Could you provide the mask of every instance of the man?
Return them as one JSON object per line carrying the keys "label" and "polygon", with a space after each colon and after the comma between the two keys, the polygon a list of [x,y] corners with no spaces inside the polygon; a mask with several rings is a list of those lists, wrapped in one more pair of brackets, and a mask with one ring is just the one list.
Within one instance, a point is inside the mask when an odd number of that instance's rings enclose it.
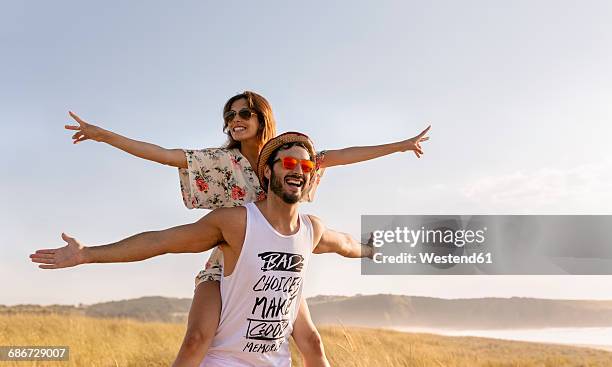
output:
{"label": "man", "polygon": [[[223,366],[291,366],[288,342],[298,310],[304,275],[311,253],[337,252],[349,257],[360,257],[365,250],[369,256],[372,248],[360,245],[348,235],[325,228],[321,220],[313,216],[298,214],[299,203],[310,182],[314,166],[315,150],[309,138],[301,133],[285,133],[267,142],[260,154],[257,166],[257,173],[263,187],[268,193],[266,200],[240,207],[216,209],[195,223],[174,227],[167,230],[141,233],[113,244],[91,247],[83,246],[74,239],[62,234],[68,245],[60,249],[40,250],[31,256],[33,262],[44,263],[39,267],[47,269],[67,267],[88,263],[138,261],[166,253],[203,252],[217,246],[224,252],[224,276],[221,281],[222,308],[220,322],[215,337],[203,363],[208,367]],[[329,365],[323,354],[320,365]]]}

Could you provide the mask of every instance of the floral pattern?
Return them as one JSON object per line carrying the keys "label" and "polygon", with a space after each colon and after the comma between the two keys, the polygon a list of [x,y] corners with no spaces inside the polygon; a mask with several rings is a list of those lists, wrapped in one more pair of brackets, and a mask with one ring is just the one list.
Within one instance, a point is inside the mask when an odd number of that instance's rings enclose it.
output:
{"label": "floral pattern", "polygon": [[222,265],[223,255],[221,251],[217,248],[215,248],[212,253],[207,262],[204,269],[200,270],[198,274],[195,279],[195,286],[203,282],[210,281],[219,281],[221,277],[222,273]]}
{"label": "floral pattern", "polygon": [[[240,206],[247,203],[266,199],[266,194],[262,188],[255,172],[246,158],[242,155],[238,149],[214,148],[208,148],[201,150],[184,150],[188,167],[184,169],[179,167],[179,176],[181,192],[185,206],[190,209],[196,208],[209,209]],[[222,252],[215,247],[205,267],[196,277],[196,286],[203,281],[220,280],[222,272]],[[315,173],[304,201],[313,201],[316,190],[324,171],[321,167],[325,154],[325,150],[317,154]]]}
{"label": "floral pattern", "polygon": [[188,167],[184,169],[179,169],[180,184],[183,201],[186,207],[191,209],[195,208],[212,209],[223,207],[231,207],[243,205],[257,200],[263,192],[256,175],[246,158],[242,155],[238,149],[210,148],[201,150],[185,150]]}
{"label": "floral pattern", "polygon": [[199,191],[203,191],[206,193],[208,192],[209,186],[208,188],[208,184],[204,179],[200,178],[195,179],[195,183]]}

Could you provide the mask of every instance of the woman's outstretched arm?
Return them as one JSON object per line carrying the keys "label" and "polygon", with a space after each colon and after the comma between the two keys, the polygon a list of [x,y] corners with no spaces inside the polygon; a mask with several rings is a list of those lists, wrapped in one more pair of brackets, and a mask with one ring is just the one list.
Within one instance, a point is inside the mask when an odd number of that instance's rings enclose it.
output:
{"label": "woman's outstretched arm", "polygon": [[412,150],[419,159],[423,152],[420,143],[428,140],[430,138],[425,136],[429,130],[431,126],[429,126],[418,135],[412,138],[392,143],[380,145],[351,147],[335,150],[326,150],[325,157],[321,163],[321,168],[325,168],[334,166],[352,164],[377,158],[394,153]]}
{"label": "woman's outstretched arm", "polygon": [[99,142],[103,142],[122,150],[137,157],[167,165],[180,168],[187,168],[187,163],[185,153],[180,149],[168,149],[152,144],[127,138],[123,136],[89,123],[83,120],[70,110],[69,114],[79,125],[64,125],[67,130],[77,130],[72,137],[74,144],[90,139]]}

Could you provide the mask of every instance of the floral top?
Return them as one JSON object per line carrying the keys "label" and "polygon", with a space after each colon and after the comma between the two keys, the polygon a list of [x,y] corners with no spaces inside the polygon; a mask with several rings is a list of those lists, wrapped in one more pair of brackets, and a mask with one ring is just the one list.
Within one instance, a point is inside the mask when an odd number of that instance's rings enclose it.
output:
{"label": "floral top", "polygon": [[[239,149],[213,148],[198,150],[185,150],[187,165],[187,169],[179,168],[179,175],[181,191],[185,206],[190,209],[196,208],[211,209],[222,207],[231,207],[240,206],[247,203],[265,199],[266,195],[261,186],[255,172],[246,158],[240,153]],[[312,201],[317,188],[324,171],[320,166],[325,156],[325,150],[317,154],[315,175],[305,197],[305,201]]]}

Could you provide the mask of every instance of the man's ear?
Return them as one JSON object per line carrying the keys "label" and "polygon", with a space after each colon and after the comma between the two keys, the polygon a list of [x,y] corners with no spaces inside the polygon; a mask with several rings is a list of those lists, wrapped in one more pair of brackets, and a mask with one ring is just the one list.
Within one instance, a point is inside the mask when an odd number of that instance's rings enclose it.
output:
{"label": "man's ear", "polygon": [[264,168],[264,177],[268,179],[269,182],[270,180],[271,174],[271,170],[269,166],[267,164]]}

